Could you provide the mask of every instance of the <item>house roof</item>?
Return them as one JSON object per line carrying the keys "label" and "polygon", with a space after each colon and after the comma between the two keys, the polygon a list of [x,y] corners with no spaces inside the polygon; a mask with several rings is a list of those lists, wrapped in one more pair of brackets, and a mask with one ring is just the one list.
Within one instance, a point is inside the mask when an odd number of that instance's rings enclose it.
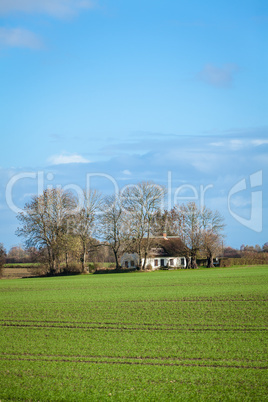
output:
{"label": "house roof", "polygon": [[186,252],[187,247],[181,239],[177,237],[159,237],[157,238],[153,238],[151,241],[151,247],[149,252],[149,256],[152,257],[175,257],[184,256]]}

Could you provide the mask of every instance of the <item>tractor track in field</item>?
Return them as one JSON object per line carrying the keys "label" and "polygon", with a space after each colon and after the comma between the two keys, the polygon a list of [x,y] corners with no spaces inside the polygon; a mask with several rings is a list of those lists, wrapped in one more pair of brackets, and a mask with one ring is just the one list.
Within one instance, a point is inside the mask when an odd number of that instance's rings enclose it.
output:
{"label": "tractor track in field", "polygon": [[118,301],[118,303],[151,303],[156,304],[154,303],[171,302],[177,303],[184,302],[214,302],[212,303],[221,302],[267,302],[268,300],[268,299],[220,299],[198,298],[196,299],[180,299],[182,300],[175,299],[171,300],[167,299],[155,300],[130,300],[126,301],[122,300]]}
{"label": "tractor track in field", "polygon": [[244,359],[237,359],[233,358],[227,359],[216,358],[196,357],[185,357],[163,356],[123,356],[101,355],[69,355],[55,354],[51,355],[38,353],[38,354],[31,353],[27,352],[18,354],[13,352],[4,352],[1,354],[0,352],[0,358],[5,356],[8,357],[10,356],[19,358],[26,357],[54,358],[77,359],[103,359],[136,360],[140,361],[147,360],[161,360],[166,361],[164,360],[183,361],[198,361],[221,362],[230,362],[249,363],[251,362],[256,364],[257,362],[262,363],[266,363],[266,360]]}
{"label": "tractor track in field", "polygon": [[[107,360],[82,360],[67,358],[66,357],[59,359],[49,359],[46,355],[46,358],[25,358],[20,356],[14,357],[6,357],[0,356],[0,360],[9,361],[22,361],[37,362],[41,362],[72,363],[97,364],[125,365],[153,366],[188,367],[193,367],[216,368],[225,368],[244,369],[263,370],[267,370],[268,366],[258,366],[236,365],[230,365],[226,364],[222,365],[218,364],[200,364],[188,363],[181,361],[177,363],[157,362],[150,362],[139,360],[141,361],[129,361]],[[111,359],[119,359],[116,357],[111,357]],[[189,361],[189,359],[185,359],[184,361]],[[108,357],[103,357],[106,359]]]}
{"label": "tractor track in field", "polygon": [[[201,298],[189,299],[186,298],[182,299],[159,299],[153,300],[155,299],[145,300],[117,300],[112,302],[116,304],[125,303],[144,303],[159,304],[163,302],[172,302],[176,303],[193,302],[214,302],[212,303],[221,302],[267,302],[268,300],[268,299],[252,298],[245,299],[243,298],[235,299],[237,298],[228,299],[230,298],[223,299],[211,298],[207,298],[199,297]],[[44,303],[57,304],[61,303],[63,304],[67,304],[71,302],[67,301],[61,301],[57,302],[53,301],[47,301]],[[101,303],[100,304],[109,302],[109,300],[97,300],[97,303]],[[87,303],[92,303],[96,304],[96,300],[87,300]],[[72,304],[76,302],[72,300]]]}
{"label": "tractor track in field", "polygon": [[[23,324],[27,325],[31,325],[36,324],[35,326],[40,326],[39,323],[49,326],[45,324],[54,324],[73,327],[77,327],[77,324],[81,326],[83,325],[91,327],[98,325],[102,327],[105,326],[117,326],[122,327],[130,326],[130,328],[133,328],[133,323],[131,322],[112,322],[88,321],[72,321],[50,320],[24,320],[0,319],[0,326],[17,325]],[[134,325],[142,328],[151,327],[160,327],[169,328],[174,330],[179,329],[186,327],[205,327],[220,328],[224,327],[224,324],[187,324],[179,324],[153,323],[144,323],[140,324],[136,322]],[[241,326],[233,325],[228,324],[228,328],[241,329],[264,330],[268,330],[268,327],[264,326],[264,325],[260,328],[250,324],[245,326],[239,325]]]}
{"label": "tractor track in field", "polygon": [[[228,332],[228,331],[239,332],[266,332],[268,328],[250,327],[245,326],[238,328],[233,326],[224,328],[223,324],[211,325],[209,328],[207,324],[193,324],[190,326],[186,324],[178,327],[161,324],[155,327],[155,324],[151,324],[152,326],[145,324],[134,324],[137,326],[129,326],[125,323],[113,323],[109,324],[105,323],[86,323],[83,325],[78,325],[68,322],[44,322],[40,324],[40,321],[38,321],[35,326],[31,321],[30,325],[25,322],[4,322],[0,323],[0,327],[34,328],[36,329],[43,328],[71,329],[98,330],[116,330],[139,331],[178,331],[182,332],[189,331],[195,332],[196,331],[216,331],[218,330]],[[197,328],[192,328],[193,325]]]}
{"label": "tractor track in field", "polygon": [[[113,301],[114,304],[132,304],[143,303],[156,305],[160,309],[159,304],[166,303],[198,303],[203,302],[207,303],[207,302],[215,304],[219,302],[221,303],[232,302],[232,303],[237,302],[253,302],[257,303],[268,302],[268,299],[260,299],[256,298],[248,299],[221,299],[198,298],[194,299],[164,299],[158,300],[160,299],[152,300],[154,299],[148,300],[121,300]],[[57,304],[57,305],[61,304],[65,305],[72,304],[72,305],[77,304],[81,304],[81,301],[71,301],[73,302],[67,301],[40,301],[40,304]],[[96,302],[101,305],[102,303],[106,305],[109,300],[87,300],[88,304],[92,303],[92,304],[96,305]],[[17,302],[9,302],[9,305],[13,303],[13,304],[17,305]]]}

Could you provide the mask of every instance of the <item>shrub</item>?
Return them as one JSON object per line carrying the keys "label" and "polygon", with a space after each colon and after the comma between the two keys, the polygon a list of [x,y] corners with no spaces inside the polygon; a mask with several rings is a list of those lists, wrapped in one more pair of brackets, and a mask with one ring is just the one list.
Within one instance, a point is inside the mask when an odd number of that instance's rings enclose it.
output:
{"label": "shrub", "polygon": [[151,272],[152,268],[152,265],[150,263],[146,265],[146,270],[150,270]]}
{"label": "shrub", "polygon": [[170,268],[167,266],[160,266],[160,268],[158,269],[163,270],[167,270]]}
{"label": "shrub", "polygon": [[94,272],[95,270],[95,264],[94,263],[90,263],[89,262],[88,267],[89,272]]}
{"label": "shrub", "polygon": [[66,274],[80,274],[82,272],[82,268],[81,265],[73,262],[74,263],[69,264],[68,267],[64,267],[63,273]]}
{"label": "shrub", "polygon": [[30,272],[34,275],[32,276],[46,276],[48,274],[49,270],[49,269],[48,265],[43,264],[32,268],[27,269],[29,270],[27,271]]}

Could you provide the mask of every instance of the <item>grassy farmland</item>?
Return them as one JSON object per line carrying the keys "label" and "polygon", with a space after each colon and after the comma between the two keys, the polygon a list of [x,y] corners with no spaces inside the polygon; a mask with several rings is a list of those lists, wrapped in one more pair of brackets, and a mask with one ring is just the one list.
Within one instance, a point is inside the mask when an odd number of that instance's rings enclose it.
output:
{"label": "grassy farmland", "polygon": [[267,400],[267,338],[267,280],[268,266],[259,266],[161,272],[23,279],[0,281],[0,400],[51,400],[55,401],[100,400],[227,400],[240,401],[253,400],[260,401]]}

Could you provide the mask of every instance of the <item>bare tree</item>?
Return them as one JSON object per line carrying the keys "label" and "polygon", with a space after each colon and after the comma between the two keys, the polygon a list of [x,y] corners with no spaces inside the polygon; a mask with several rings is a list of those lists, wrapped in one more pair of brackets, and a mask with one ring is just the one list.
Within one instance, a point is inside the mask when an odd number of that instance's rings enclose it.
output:
{"label": "bare tree", "polygon": [[264,243],[263,247],[262,248],[263,253],[264,252],[268,252],[268,242]]}
{"label": "bare tree", "polygon": [[200,210],[195,202],[190,202],[176,207],[177,211],[178,220],[177,221],[177,230],[178,234],[181,238],[187,247],[188,252],[186,258],[187,256],[187,267],[193,268],[197,268],[197,264],[196,260],[197,254],[200,248],[201,242],[201,231],[202,227]]}
{"label": "bare tree", "polygon": [[162,236],[164,232],[165,233],[169,236],[173,235],[175,234],[171,231],[170,212],[171,211],[163,210],[165,211],[159,210],[154,214],[152,228],[152,232],[154,236]]}
{"label": "bare tree", "polygon": [[[153,225],[153,220],[154,216],[164,203],[165,189],[162,187],[151,182],[142,182],[138,184],[130,186],[123,192],[124,207],[129,217],[130,235],[133,247],[137,253],[139,258],[139,265],[140,269],[144,269],[146,266],[146,261],[150,246],[150,242],[152,235],[151,233]],[[142,262],[142,257],[143,259],[143,265]]]}
{"label": "bare tree", "polygon": [[109,246],[113,252],[117,270],[120,266],[119,259],[120,255],[124,253],[129,237],[129,232],[127,219],[125,211],[122,205],[122,201],[120,196],[113,195],[105,198],[102,208],[101,227],[101,235],[103,239]]}
{"label": "bare tree", "polygon": [[220,253],[222,250],[222,245],[224,236],[223,231],[225,226],[224,219],[218,211],[213,211],[205,207],[201,211],[202,232],[201,230],[201,250],[205,255],[207,259],[207,267],[213,267],[213,257]]}
{"label": "bare tree", "polygon": [[74,216],[72,222],[72,228],[71,230],[74,236],[78,238],[80,242],[80,259],[83,273],[88,273],[88,268],[86,265],[86,260],[87,254],[92,244],[92,238],[97,218],[97,212],[101,205],[102,201],[100,193],[95,190],[88,192],[84,191],[84,198],[82,204],[78,208],[78,212]]}
{"label": "bare tree", "polygon": [[47,252],[50,273],[53,274],[60,272],[60,256],[62,249],[64,235],[68,229],[68,224],[75,205],[74,196],[69,192],[65,192],[60,189],[46,189],[41,196],[34,196],[31,201],[24,206],[24,211],[17,216],[19,221],[22,226],[17,229],[17,235],[25,238],[26,246],[29,247],[46,248]]}
{"label": "bare tree", "polygon": [[0,243],[0,267],[5,263],[7,254],[6,251],[5,247],[4,247],[3,243]]}
{"label": "bare tree", "polygon": [[14,262],[22,262],[25,258],[27,254],[25,250],[20,246],[12,246],[7,255],[8,258],[10,259],[14,259]]}
{"label": "bare tree", "polygon": [[4,247],[3,243],[0,243],[0,279],[2,276],[2,268],[6,260],[6,249]]}

